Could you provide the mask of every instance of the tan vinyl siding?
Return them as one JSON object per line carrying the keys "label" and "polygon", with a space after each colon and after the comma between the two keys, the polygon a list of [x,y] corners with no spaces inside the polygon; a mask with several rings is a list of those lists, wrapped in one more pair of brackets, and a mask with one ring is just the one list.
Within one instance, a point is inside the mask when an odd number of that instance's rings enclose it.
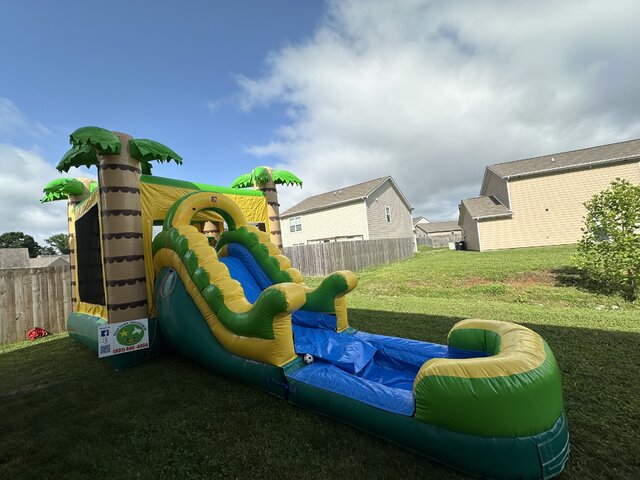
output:
{"label": "tan vinyl siding", "polygon": [[[356,236],[360,239],[368,239],[366,228],[366,215],[362,200],[341,206],[297,215],[281,219],[281,224],[283,244],[285,247],[297,244],[302,244],[321,239],[331,239],[338,237]],[[301,216],[302,231],[290,232],[289,219]]]}
{"label": "tan vinyl siding", "polygon": [[623,178],[640,185],[640,164],[636,162],[628,163],[555,174],[511,180],[509,184],[513,217],[509,219],[486,220],[479,222],[479,231],[483,250],[537,246],[568,244],[577,242],[582,234],[581,229],[585,212],[584,202],[607,187],[617,177]]}
{"label": "tan vinyl siding", "polygon": [[505,206],[510,209],[509,194],[509,190],[507,180],[502,178],[490,170],[487,169],[484,183],[480,193],[481,196],[493,196],[499,200]]}
{"label": "tan vinyl siding", "polygon": [[463,233],[463,238],[466,243],[466,248],[469,250],[480,250],[480,246],[479,242],[477,226],[477,220],[474,220],[466,209],[467,208],[462,207],[461,214],[462,225],[461,226]]}
{"label": "tan vinyl siding", "polygon": [[[411,213],[394,188],[389,180],[374,191],[366,200],[367,210],[367,216],[370,239],[413,237],[413,227]],[[390,207],[391,215],[391,223],[386,222],[385,206]]]}

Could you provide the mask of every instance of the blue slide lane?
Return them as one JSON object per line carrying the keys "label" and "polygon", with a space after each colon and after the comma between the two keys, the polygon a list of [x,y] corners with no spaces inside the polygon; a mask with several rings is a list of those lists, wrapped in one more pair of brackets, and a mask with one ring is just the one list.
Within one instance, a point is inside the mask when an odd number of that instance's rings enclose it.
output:
{"label": "blue slide lane", "polygon": [[[290,374],[291,378],[329,391],[349,397],[381,409],[404,415],[411,416],[414,412],[413,382],[421,366],[431,358],[466,358],[479,356],[485,353],[459,350],[436,344],[361,332],[337,333],[335,315],[299,310],[292,315],[295,352],[299,354],[313,354],[315,362]],[[230,244],[227,249],[229,256],[219,259],[229,270],[231,277],[241,283],[248,301],[254,303],[264,289],[273,284],[247,249],[242,245]]]}

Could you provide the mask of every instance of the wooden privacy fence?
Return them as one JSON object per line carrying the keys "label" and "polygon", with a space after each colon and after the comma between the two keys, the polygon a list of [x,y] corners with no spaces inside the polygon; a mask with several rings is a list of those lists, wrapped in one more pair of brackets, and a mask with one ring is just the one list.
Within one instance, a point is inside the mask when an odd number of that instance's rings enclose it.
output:
{"label": "wooden privacy fence", "polygon": [[66,328],[66,320],[71,311],[70,270],[68,266],[55,267],[0,269],[0,345],[25,340],[28,331],[35,327],[40,327],[51,333],[63,332]]}
{"label": "wooden privacy fence", "polygon": [[390,238],[385,239],[320,243],[283,248],[283,254],[291,259],[292,266],[300,270],[303,275],[318,276],[323,276],[342,269],[356,271],[409,258],[415,253],[414,238]]}
{"label": "wooden privacy fence", "polygon": [[443,248],[448,247],[449,243],[454,243],[462,240],[462,234],[460,233],[439,236],[417,237],[417,244],[420,246],[428,246],[434,248]]}

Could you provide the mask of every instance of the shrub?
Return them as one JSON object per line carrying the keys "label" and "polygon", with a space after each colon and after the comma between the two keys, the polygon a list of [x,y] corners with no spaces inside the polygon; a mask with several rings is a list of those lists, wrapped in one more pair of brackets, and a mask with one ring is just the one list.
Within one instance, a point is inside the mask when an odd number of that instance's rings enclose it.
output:
{"label": "shrub", "polygon": [[612,290],[620,291],[627,300],[634,301],[638,295],[638,282],[640,275],[640,185],[634,185],[626,180],[616,179],[609,188],[595,195],[585,204],[587,210],[582,238],[579,242],[575,259],[576,264],[589,279]]}

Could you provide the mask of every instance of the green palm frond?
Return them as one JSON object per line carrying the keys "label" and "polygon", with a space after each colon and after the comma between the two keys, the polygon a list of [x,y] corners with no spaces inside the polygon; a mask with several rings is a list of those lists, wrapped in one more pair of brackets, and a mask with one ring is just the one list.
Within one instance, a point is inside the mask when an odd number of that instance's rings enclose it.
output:
{"label": "green palm frond", "polygon": [[108,130],[99,127],[89,126],[79,128],[70,135],[71,144],[75,146],[89,145],[95,148],[101,154],[119,154],[121,146],[119,137],[114,133]]}
{"label": "green palm frond", "polygon": [[96,181],[91,181],[89,185],[89,193],[93,193],[93,192],[98,186],[98,182]]}
{"label": "green palm frond", "polygon": [[74,167],[85,166],[87,167],[98,164],[97,155],[95,149],[85,143],[84,145],[76,145],[67,151],[56,167],[57,170],[61,172],[68,172],[70,168]]}
{"label": "green palm frond", "polygon": [[245,188],[253,186],[253,182],[251,174],[242,174],[234,180],[232,184],[231,183],[231,188]]}
{"label": "green palm frond", "polygon": [[260,166],[253,169],[251,173],[252,178],[255,183],[265,183],[269,181],[270,177],[268,169],[264,167]]}
{"label": "green palm frond", "polygon": [[152,175],[152,164],[147,161],[140,161],[140,163],[141,173],[145,175]]}
{"label": "green palm frond", "polygon": [[168,147],[158,142],[147,139],[132,139],[129,142],[131,156],[142,163],[151,161],[166,162],[174,161],[178,165],[182,164],[182,157]]}
{"label": "green palm frond", "polygon": [[272,170],[272,178],[275,184],[297,185],[302,187],[302,180],[298,177],[292,173],[286,170]]}
{"label": "green palm frond", "polygon": [[260,183],[266,183],[271,179],[276,184],[297,185],[302,187],[302,180],[294,174],[286,170],[272,170],[271,175],[266,167],[260,167],[253,169],[251,173],[241,175],[234,180],[231,186],[233,188],[245,188],[253,186]]}
{"label": "green palm frond", "polygon": [[84,189],[83,183],[73,178],[59,178],[61,179],[56,179],[48,183],[43,189],[44,195],[40,200],[41,203],[44,203],[58,200],[67,199],[69,195],[79,195],[83,193]]}
{"label": "green palm frond", "polygon": [[40,203],[45,203],[55,201],[68,199],[68,196],[60,192],[52,192],[48,193],[44,193],[46,194],[40,199]]}

